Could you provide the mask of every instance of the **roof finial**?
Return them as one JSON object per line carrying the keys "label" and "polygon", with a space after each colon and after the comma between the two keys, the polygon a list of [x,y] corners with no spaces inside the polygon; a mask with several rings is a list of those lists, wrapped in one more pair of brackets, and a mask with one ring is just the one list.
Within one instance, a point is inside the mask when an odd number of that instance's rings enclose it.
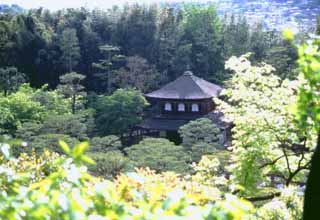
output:
{"label": "roof finial", "polygon": [[193,74],[191,71],[190,65],[189,62],[186,66],[186,70],[183,75],[188,76],[192,76]]}

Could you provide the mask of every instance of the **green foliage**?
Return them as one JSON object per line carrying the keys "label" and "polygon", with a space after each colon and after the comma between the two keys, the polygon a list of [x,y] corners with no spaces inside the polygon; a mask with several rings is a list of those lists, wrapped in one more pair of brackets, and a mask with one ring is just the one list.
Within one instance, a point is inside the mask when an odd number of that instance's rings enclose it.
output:
{"label": "green foliage", "polygon": [[294,187],[290,187],[282,191],[282,196],[279,198],[274,199],[270,202],[265,204],[257,211],[257,215],[258,219],[267,220],[276,220],[297,219],[301,219],[302,214],[302,210],[303,200],[301,199],[301,195],[300,195],[296,192],[300,191]]}
{"label": "green foliage", "polygon": [[223,27],[224,52],[224,57],[229,58],[232,56],[239,56],[245,53],[247,53],[250,49],[250,27],[245,17],[243,16],[236,16],[233,14],[229,17],[225,17]]}
{"label": "green foliage", "polygon": [[191,159],[182,146],[178,146],[171,142],[165,139],[146,138],[136,145],[134,145],[126,149],[127,154],[129,159],[133,161],[133,165],[137,167],[148,167],[159,172],[168,171],[174,171],[179,173],[183,173],[189,170],[189,163]]}
{"label": "green foliage", "polygon": [[86,94],[83,90],[84,90],[84,86],[81,85],[81,83],[85,78],[85,76],[74,72],[72,72],[66,74],[62,76],[60,76],[60,81],[61,85],[59,85],[58,90],[62,94],[66,97],[71,99],[71,110],[74,115],[76,110],[82,107],[83,103],[83,97],[87,95]]}
{"label": "green foliage", "polygon": [[[185,63],[187,65],[191,63],[191,68],[197,72],[202,77],[207,79],[210,77],[217,80],[214,76],[218,72],[213,70],[223,70],[222,46],[222,42],[221,27],[220,20],[214,6],[204,7],[199,7],[192,5],[185,7],[185,21],[184,34],[181,38],[185,40],[184,45],[189,43],[191,47],[189,53],[179,55],[181,56],[185,56],[189,55],[189,63]],[[183,72],[187,67],[186,65],[183,70],[179,72]]]}
{"label": "green foliage", "polygon": [[182,145],[185,149],[191,153],[192,159],[194,161],[199,161],[203,155],[215,153],[216,149],[221,148],[219,141],[219,137],[221,134],[220,130],[210,119],[202,118],[190,122],[179,129],[179,133],[183,141]]}
{"label": "green foliage", "polygon": [[110,45],[107,44],[99,47],[100,52],[104,54],[104,59],[99,60],[99,63],[93,63],[92,65],[94,68],[99,70],[100,72],[96,73],[95,76],[96,78],[99,82],[100,86],[105,87],[107,87],[102,92],[107,91],[108,94],[111,94],[112,84],[112,68],[114,64],[118,61],[123,59],[124,57],[121,55],[119,55],[120,49],[119,47]]}
{"label": "green foliage", "polygon": [[189,67],[196,73],[202,77],[213,81],[220,82],[229,77],[223,65],[225,59],[233,55],[240,55],[247,52],[254,52],[254,59],[260,61],[264,58],[268,49],[279,44],[272,39],[277,39],[277,33],[263,30],[261,26],[249,25],[244,17],[238,16],[219,18],[215,6],[204,7],[193,4],[186,4],[180,7],[173,7],[169,5],[162,7],[135,4],[104,11],[102,10],[74,9],[51,12],[43,9],[33,10],[17,15],[5,14],[0,17],[0,66],[15,66],[25,73],[31,84],[39,87],[47,83],[53,89],[59,82],[59,76],[63,73],[75,71],[86,76],[85,82],[89,89],[99,93],[111,93],[118,86],[114,84],[116,76],[115,71],[126,68],[126,63],[123,58],[137,56],[146,60],[160,75],[155,81],[157,87],[176,78]]}
{"label": "green foliage", "polygon": [[73,68],[78,64],[79,60],[81,57],[80,52],[79,41],[77,35],[76,30],[71,28],[67,28],[62,32],[60,42],[59,40],[59,45],[62,52],[61,61],[68,72],[72,72]]}
{"label": "green foliage", "polygon": [[20,127],[24,122],[28,122],[32,121],[37,122],[41,121],[46,115],[45,108],[40,103],[33,100],[32,94],[28,93],[31,91],[28,87],[28,85],[24,85],[15,93],[11,94],[7,96],[0,96],[0,132],[3,133],[13,134],[16,129]]}
{"label": "green foliage", "polygon": [[[52,163],[56,165],[57,170],[53,169],[39,179],[32,180],[33,173],[20,168],[25,166],[11,166],[15,159],[10,157],[6,160],[1,161],[0,167],[3,172],[0,178],[0,206],[0,218],[9,220],[18,219],[32,220],[49,219],[162,219],[202,219],[233,220],[248,219],[254,213],[253,206],[247,202],[228,195],[226,199],[222,200],[219,193],[213,188],[204,187],[196,182],[185,182],[172,173],[162,174],[157,174],[149,170],[138,170],[127,175],[121,175],[114,181],[108,181],[95,178],[88,174],[83,163],[92,160],[83,154],[88,146],[85,142],[78,145],[71,150],[65,143],[61,142],[61,146],[70,157],[54,159]],[[19,165],[29,163],[22,158],[17,161]],[[197,189],[190,186],[197,184]]]}
{"label": "green foliage", "polygon": [[139,90],[143,92],[147,92],[156,87],[157,82],[156,80],[159,76],[154,66],[149,65],[146,59],[136,56],[132,56],[134,57],[128,57],[126,60],[126,66],[123,68],[121,68],[115,72],[115,78],[114,80],[116,85],[121,88],[134,88]]}
{"label": "green foliage", "polygon": [[99,96],[96,100],[91,107],[96,110],[96,124],[100,134],[103,135],[107,135],[111,134],[118,135],[122,135],[127,132],[135,125],[141,122],[142,118],[143,109],[147,106],[147,101],[139,91],[130,89],[119,89],[109,96]]}
{"label": "green foliage", "polygon": [[292,80],[296,79],[298,74],[297,71],[297,60],[298,56],[296,47],[294,46],[292,42],[284,40],[282,43],[267,50],[266,59],[266,63],[267,63],[276,68],[274,74],[275,74],[283,79],[289,78],[288,79]]}
{"label": "green foliage", "polygon": [[41,89],[33,90],[32,92],[32,88],[29,92],[34,93],[32,99],[33,100],[40,103],[41,105],[45,107],[48,116],[49,115],[60,115],[64,114],[71,113],[70,107],[69,106],[71,105],[69,100],[63,97],[62,93],[61,95],[57,90],[51,90],[53,91],[48,90],[47,85],[44,85]]}
{"label": "green foliage", "polygon": [[300,88],[299,92],[298,109],[299,122],[303,128],[315,128],[319,133],[320,129],[320,98],[318,92],[320,89],[319,81],[320,81],[319,73],[320,69],[319,52],[319,41],[318,37],[316,40],[312,41],[307,44],[303,45],[299,48],[299,59],[298,61],[300,69],[307,82],[304,86]]}
{"label": "green foliage", "polygon": [[[71,145],[73,145],[80,141],[88,140],[88,135],[90,132],[90,126],[88,122],[91,118],[83,114],[70,114],[54,115],[49,115],[40,123],[31,122],[23,123],[21,127],[16,131],[16,137],[20,138],[25,141],[29,143],[29,145],[36,149],[38,151],[43,151],[45,147],[49,148],[51,150],[56,152],[60,152],[58,146],[58,140],[64,140]],[[28,148],[29,152],[32,149]]]}
{"label": "green foliage", "polygon": [[128,158],[123,155],[120,151],[109,151],[105,153],[103,152],[99,152],[89,153],[88,156],[94,160],[96,164],[91,166],[89,166],[89,171],[93,173],[95,175],[109,179],[111,179],[128,170],[129,166],[130,166]]}
{"label": "green foliage", "polygon": [[29,174],[30,180],[29,178],[30,183],[38,182],[47,177],[52,173],[58,171],[59,169],[58,165],[54,162],[58,159],[62,157],[59,154],[50,152],[51,151],[46,150],[39,154],[38,154],[33,151],[29,154],[23,153],[17,156],[16,161],[12,160],[7,162],[8,167],[9,167],[19,173],[29,173]]}
{"label": "green foliage", "polygon": [[[230,120],[234,123],[232,148],[234,165],[231,167],[235,183],[243,186],[246,194],[254,194],[262,188],[258,185],[272,185],[283,184],[288,185],[293,184],[293,181],[305,181],[305,175],[309,168],[310,158],[310,153],[308,149],[314,147],[314,131],[308,130],[302,137],[300,131],[295,122],[295,114],[289,109],[296,104],[297,98],[296,91],[303,82],[302,78],[296,81],[291,81],[286,80],[281,83],[280,78],[270,73],[274,70],[271,66],[264,64],[257,66],[252,66],[245,55],[239,58],[232,57],[225,66],[235,72],[234,77],[228,82],[229,88],[222,93],[225,95],[225,101],[216,100],[222,110]],[[276,181],[274,177],[280,175],[280,179]]]}
{"label": "green foliage", "polygon": [[209,119],[205,118],[201,118],[190,122],[179,129],[179,133],[182,137],[183,141],[182,145],[187,149],[189,149],[195,144],[203,142],[205,143],[212,144],[217,143],[219,139],[220,129]]}
{"label": "green foliage", "polygon": [[95,137],[90,140],[91,146],[90,151],[104,153],[108,153],[106,152],[122,149],[122,145],[120,140],[119,137],[112,135],[108,136],[102,137]]}
{"label": "green foliage", "polygon": [[306,83],[300,87],[297,105],[297,113],[299,125],[305,133],[309,130],[313,130],[316,132],[317,136],[316,144],[313,144],[316,148],[312,158],[311,169],[308,180],[305,195],[304,211],[303,220],[312,219],[317,212],[317,208],[316,203],[319,199],[318,194],[319,190],[318,186],[320,182],[320,176],[318,173],[318,169],[320,161],[320,93],[319,95],[320,88],[320,79],[319,75],[320,69],[320,54],[319,49],[320,41],[318,36],[311,41],[299,47],[299,58],[298,63],[302,74],[306,80]]}
{"label": "green foliage", "polygon": [[47,133],[43,134],[39,134],[35,136],[31,136],[28,142],[28,146],[19,150],[19,153],[24,152],[28,153],[29,152],[33,149],[38,153],[39,153],[43,152],[46,148],[50,150],[51,151],[59,153],[63,153],[59,147],[59,140],[65,140],[68,144],[73,145],[74,145],[80,142],[77,139],[66,134]]}
{"label": "green foliage", "polygon": [[0,40],[1,38],[0,45],[0,65],[3,66],[7,64],[8,60],[8,52],[12,46],[12,40],[11,42],[12,32],[10,22],[3,20],[1,20],[0,23]]}
{"label": "green foliage", "polygon": [[0,90],[4,93],[5,97],[8,93],[16,91],[20,86],[21,84],[25,82],[25,75],[22,73],[18,72],[17,68],[13,67],[7,67],[5,68],[0,68]]}
{"label": "green foliage", "polygon": [[189,152],[190,152],[191,158],[192,156],[192,161],[197,162],[199,162],[202,156],[205,155],[211,155],[216,153],[218,148],[219,148],[219,144],[215,143],[209,143],[211,144],[204,142],[200,142],[193,145],[192,146]]}

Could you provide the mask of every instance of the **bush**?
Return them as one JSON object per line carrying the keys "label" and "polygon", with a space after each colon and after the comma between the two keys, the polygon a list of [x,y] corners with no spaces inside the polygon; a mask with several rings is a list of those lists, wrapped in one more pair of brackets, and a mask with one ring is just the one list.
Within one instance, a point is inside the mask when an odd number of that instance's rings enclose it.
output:
{"label": "bush", "polygon": [[159,172],[168,171],[174,171],[180,173],[184,173],[190,169],[189,162],[191,162],[190,156],[186,153],[184,148],[182,146],[178,146],[171,142],[166,139],[156,138],[149,138],[142,140],[139,144],[129,147],[126,151],[130,160],[133,161],[133,165],[137,167],[148,167]]}
{"label": "bush", "polygon": [[89,167],[89,171],[93,173],[94,175],[104,177],[109,179],[115,177],[129,168],[129,159],[128,159],[119,151],[110,151],[105,153],[101,152],[102,153],[96,152],[87,154],[97,163],[94,165],[90,165]]}
{"label": "bush", "polygon": [[206,155],[213,154],[218,151],[216,145],[212,144],[204,143],[205,142],[202,142],[192,145],[191,149],[191,153],[192,161],[197,162],[199,162],[203,155]]}
{"label": "bush", "polygon": [[201,187],[200,184],[182,181],[175,173],[157,174],[147,169],[142,169],[126,175],[120,175],[114,182],[106,181],[90,176],[86,171],[86,167],[82,164],[86,162],[92,164],[92,160],[83,154],[89,145],[83,142],[71,150],[63,141],[61,145],[68,157],[55,160],[52,164],[56,164],[58,169],[42,179],[33,183],[30,178],[32,174],[28,171],[18,172],[20,159],[16,167],[11,167],[9,163],[15,163],[16,159],[10,157],[8,153],[8,145],[1,144],[0,148],[5,156],[0,165],[2,172],[0,176],[0,219],[12,220],[17,219],[31,220],[78,219],[86,219],[90,220],[105,219],[200,219],[234,220],[247,219],[253,210],[252,204],[228,195],[226,200],[221,200],[220,192],[213,188]]}
{"label": "bush", "polygon": [[190,152],[193,161],[198,162],[201,158],[202,155],[210,154],[214,153],[218,149],[222,147],[219,143],[219,139],[221,132],[219,128],[209,119],[205,118],[201,118],[190,122],[184,126],[180,127],[179,132],[183,140],[182,144],[185,149]]}
{"label": "bush", "polygon": [[92,147],[91,146],[90,151],[95,152],[106,152],[118,150],[122,148],[122,145],[120,140],[117,136],[111,135],[110,136],[100,137],[96,137],[92,138],[90,142]]}

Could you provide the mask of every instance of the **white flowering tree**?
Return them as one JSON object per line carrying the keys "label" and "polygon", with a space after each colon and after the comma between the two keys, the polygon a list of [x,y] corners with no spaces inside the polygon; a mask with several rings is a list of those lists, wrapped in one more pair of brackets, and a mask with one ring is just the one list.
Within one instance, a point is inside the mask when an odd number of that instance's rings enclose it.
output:
{"label": "white flowering tree", "polygon": [[280,78],[272,74],[273,67],[262,63],[257,66],[252,66],[248,58],[248,54],[239,58],[233,57],[226,63],[226,68],[234,72],[233,78],[227,83],[228,87],[222,94],[225,98],[224,101],[220,100],[216,100],[220,108],[230,120],[232,120],[235,126],[233,130],[232,156],[233,164],[230,168],[234,182],[239,185],[237,191],[246,197],[256,195],[264,191],[268,188],[272,189],[272,193],[261,197],[266,199],[281,195],[278,189],[284,186],[295,185],[304,185],[306,181],[306,175],[310,167],[310,157],[313,150],[315,139],[315,135],[312,130],[306,131],[301,130],[295,121],[296,117],[293,108],[297,101],[297,93],[299,85],[305,83],[302,78],[292,81],[285,80],[281,82]]}

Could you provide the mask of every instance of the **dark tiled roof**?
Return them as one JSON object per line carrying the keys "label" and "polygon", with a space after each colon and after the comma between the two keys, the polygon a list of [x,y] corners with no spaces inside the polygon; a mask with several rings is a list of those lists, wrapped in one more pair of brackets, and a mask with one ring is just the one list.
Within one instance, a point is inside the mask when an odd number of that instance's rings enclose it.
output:
{"label": "dark tiled roof", "polygon": [[204,80],[194,75],[189,71],[188,71],[174,81],[166,85],[160,89],[150,93],[146,94],[146,97],[150,98],[167,99],[180,99],[189,100],[206,99],[218,96],[222,88],[219,86]]}

